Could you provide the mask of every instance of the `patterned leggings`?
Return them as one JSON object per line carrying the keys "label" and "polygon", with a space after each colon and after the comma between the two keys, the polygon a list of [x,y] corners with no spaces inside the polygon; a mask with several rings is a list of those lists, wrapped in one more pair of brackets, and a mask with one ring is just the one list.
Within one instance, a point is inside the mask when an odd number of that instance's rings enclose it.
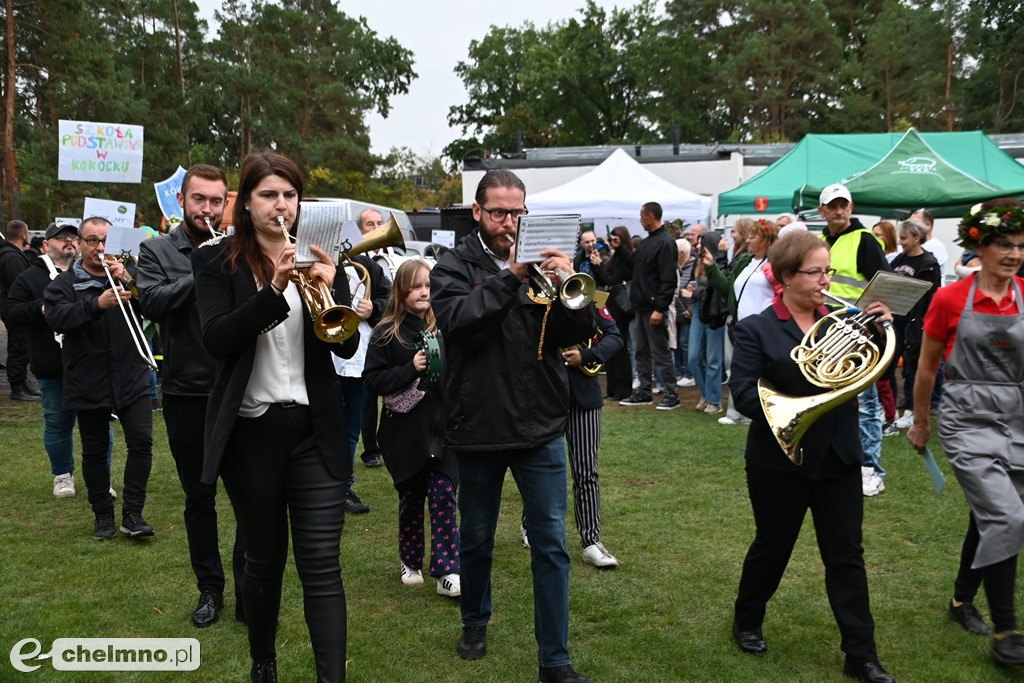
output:
{"label": "patterned leggings", "polygon": [[460,544],[456,513],[455,485],[447,475],[435,471],[428,466],[416,475],[396,486],[399,493],[398,540],[400,558],[405,565],[413,569],[422,569],[424,556],[424,499],[429,502],[431,525],[431,562],[428,575],[435,577],[460,573]]}

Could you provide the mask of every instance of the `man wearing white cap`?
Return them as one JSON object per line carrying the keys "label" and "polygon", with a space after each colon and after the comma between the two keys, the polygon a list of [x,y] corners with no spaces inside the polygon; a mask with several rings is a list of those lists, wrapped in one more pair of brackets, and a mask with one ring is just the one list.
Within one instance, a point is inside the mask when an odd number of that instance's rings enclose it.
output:
{"label": "man wearing white cap", "polygon": [[[854,205],[848,188],[838,183],[827,186],[820,194],[818,211],[827,222],[823,235],[830,247],[831,266],[836,271],[826,285],[832,295],[851,301],[856,301],[877,271],[891,269],[880,245],[871,232],[852,215]],[[862,447],[865,455],[862,470],[863,493],[869,497],[884,491],[884,471],[880,465],[882,434],[881,408],[876,387],[873,385],[859,395],[860,430]]]}

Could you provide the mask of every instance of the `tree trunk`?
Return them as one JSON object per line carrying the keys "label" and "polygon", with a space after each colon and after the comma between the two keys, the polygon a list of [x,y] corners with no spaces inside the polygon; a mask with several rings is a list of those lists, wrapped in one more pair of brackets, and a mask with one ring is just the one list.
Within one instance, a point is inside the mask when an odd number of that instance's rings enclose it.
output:
{"label": "tree trunk", "polygon": [[[182,46],[181,41],[179,12],[177,0],[173,0],[174,22],[176,56],[177,76],[183,105],[186,99],[185,85],[183,71]],[[191,149],[189,131],[189,122],[186,117],[184,133],[184,141],[186,152],[188,165],[192,166],[191,155]]]}
{"label": "tree trunk", "polygon": [[6,0],[5,5],[7,18],[6,27],[7,58],[5,76],[4,109],[3,129],[1,145],[4,151],[3,174],[3,208],[6,216],[16,217],[19,213],[20,195],[20,179],[14,141],[16,78],[14,0]]}
{"label": "tree trunk", "polygon": [[951,32],[948,37],[947,50],[947,68],[945,94],[945,104],[946,130],[953,133],[954,127],[954,115],[952,97],[953,64],[954,52],[953,37]]}

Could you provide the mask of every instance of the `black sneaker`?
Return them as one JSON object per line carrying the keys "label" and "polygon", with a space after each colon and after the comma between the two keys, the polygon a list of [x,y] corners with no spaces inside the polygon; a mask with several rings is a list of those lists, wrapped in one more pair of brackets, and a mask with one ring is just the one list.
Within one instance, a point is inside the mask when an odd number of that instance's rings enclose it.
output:
{"label": "black sneaker", "polygon": [[380,457],[376,454],[372,455],[363,457],[363,461],[366,468],[373,469],[381,467],[382,463]]}
{"label": "black sneaker", "polygon": [[42,400],[38,394],[33,394],[25,382],[16,382],[11,384],[11,389],[10,400],[22,402],[37,402]]}
{"label": "black sneaker", "polygon": [[467,660],[477,660],[483,658],[486,653],[486,626],[463,626],[463,634],[457,645],[457,652],[460,658]]}
{"label": "black sneaker", "polygon": [[117,531],[114,522],[114,512],[98,513],[95,518],[94,537],[98,540],[112,540],[116,535]]}
{"label": "black sneaker", "polygon": [[963,629],[973,634],[983,636],[987,636],[991,635],[991,631],[988,625],[984,621],[981,615],[975,606],[970,602],[964,602],[959,606],[954,606],[951,599],[948,606],[949,619],[961,625]]}
{"label": "black sneaker", "polygon": [[1019,665],[1024,664],[1024,636],[1017,632],[1013,632],[1001,639],[993,638],[990,653],[992,659],[996,662],[1003,665]]}
{"label": "black sneaker", "polygon": [[589,679],[582,676],[575,671],[571,665],[564,665],[556,667],[545,667],[541,666],[539,669],[539,683],[589,683]]}
{"label": "black sneaker", "polygon": [[155,535],[154,528],[144,520],[140,513],[125,511],[122,517],[122,521],[120,531],[132,538],[151,537]]}
{"label": "black sneaker", "polygon": [[624,406],[641,405],[652,405],[652,397],[651,393],[643,393],[638,390],[632,393],[629,397],[619,402],[619,404]]}
{"label": "black sneaker", "polygon": [[362,514],[370,512],[370,506],[362,501],[350,488],[345,495],[345,512],[351,514]]}
{"label": "black sneaker", "polygon": [[673,392],[667,392],[656,407],[659,410],[674,410],[680,406],[680,400],[677,394]]}

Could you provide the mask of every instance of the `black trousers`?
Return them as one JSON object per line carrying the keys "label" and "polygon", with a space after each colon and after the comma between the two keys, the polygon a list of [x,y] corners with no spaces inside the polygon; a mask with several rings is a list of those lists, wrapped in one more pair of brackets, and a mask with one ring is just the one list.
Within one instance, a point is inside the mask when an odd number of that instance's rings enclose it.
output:
{"label": "black trousers", "polygon": [[[116,414],[123,430],[127,449],[122,496],[124,510],[141,514],[146,500],[146,492],[152,464],[152,419],[153,411],[150,395],[146,395],[129,404],[117,407]],[[88,499],[94,514],[113,512],[114,502],[109,492],[111,484],[107,456],[110,445],[110,424],[112,409],[97,409],[75,410],[82,444],[82,472],[88,491]]]}
{"label": "black trousers", "polygon": [[747,467],[747,483],[756,526],[756,535],[744,562],[735,609],[735,619],[739,629],[761,628],[768,601],[778,588],[801,528],[807,509],[812,513],[819,550],[824,564],[827,596],[841,634],[841,648],[853,662],[877,660],[862,544],[863,497],[860,467],[849,467],[837,478],[815,480],[763,468]]}
{"label": "black trousers", "polygon": [[362,455],[363,462],[374,456],[380,456],[381,454],[377,439],[378,415],[378,406],[379,396],[367,391],[363,415],[363,421],[361,433],[364,449]]}
{"label": "black trousers", "polygon": [[14,385],[26,381],[29,356],[26,331],[24,327],[19,325],[7,325],[8,341],[7,345],[8,355],[6,366],[6,372],[9,384]]}
{"label": "black trousers", "polygon": [[251,657],[256,661],[274,658],[276,627],[280,606],[283,574],[287,557],[290,524],[296,568],[303,588],[305,617],[316,662],[318,682],[345,680],[346,640],[346,601],[339,560],[346,482],[331,478],[314,439],[310,408],[272,405],[262,416],[251,419],[238,417],[230,438],[221,474],[242,531],[246,552],[243,594]]}
{"label": "black trousers", "polygon": [[[199,590],[223,593],[225,585],[225,576],[220,556],[216,504],[217,485],[201,483],[204,449],[204,428],[208,397],[164,394],[163,408],[169,446],[174,459],[179,480],[185,495],[184,521],[191,563]],[[232,563],[236,603],[241,605],[241,589],[244,566],[244,545],[236,524]]]}
{"label": "black trousers", "polygon": [[975,519],[971,513],[962,547],[958,573],[954,583],[954,599],[960,602],[973,602],[980,586],[983,582],[994,628],[996,633],[1016,629],[1017,625],[1014,600],[1017,565],[1017,555],[997,563],[975,569],[971,567],[979,544],[980,538]]}
{"label": "black trousers", "polygon": [[632,364],[629,353],[630,334],[629,330],[633,315],[614,317],[616,324],[623,339],[622,349],[606,362],[606,395],[614,398],[623,399],[629,397],[632,392]]}

